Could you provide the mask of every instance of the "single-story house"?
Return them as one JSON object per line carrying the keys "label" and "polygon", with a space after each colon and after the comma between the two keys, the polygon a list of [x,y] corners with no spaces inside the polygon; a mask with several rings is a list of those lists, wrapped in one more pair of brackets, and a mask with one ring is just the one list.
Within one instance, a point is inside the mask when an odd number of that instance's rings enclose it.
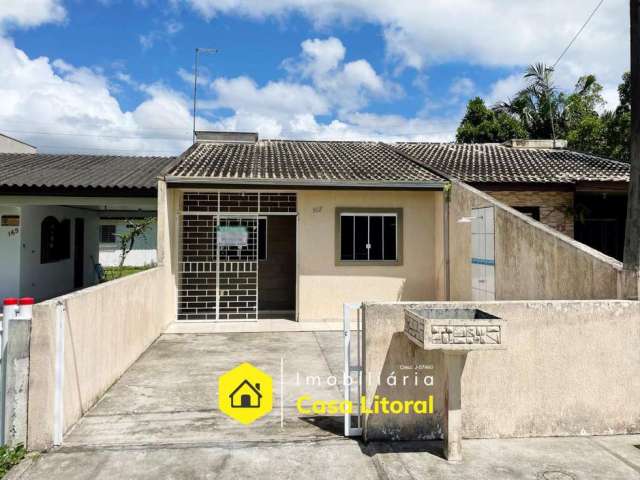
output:
{"label": "single-story house", "polygon": [[498,200],[587,245],[615,258],[622,259],[626,214],[626,199],[630,175],[630,165],[626,163],[568,150],[561,148],[553,149],[553,141],[534,141],[520,140],[499,144],[398,143],[393,146],[399,151],[443,174],[457,179],[488,193]]}
{"label": "single-story house", "polygon": [[[138,157],[87,155],[62,155],[31,153],[0,153],[0,262],[2,269],[0,280],[0,298],[14,296],[33,296],[39,301],[95,284],[98,280],[96,265],[100,262],[99,244],[104,232],[100,230],[101,218],[126,218],[156,215],[157,177],[174,159],[166,157]],[[148,232],[152,239],[156,232]]]}
{"label": "single-story house", "polygon": [[343,304],[366,298],[385,300],[423,300],[436,298],[436,271],[441,258],[442,200],[446,179],[381,142],[359,142],[258,140],[256,134],[219,135],[211,132],[198,132],[196,143],[185,152],[163,179],[159,188],[159,216],[164,214],[169,225],[168,249],[176,273],[177,319],[182,321],[251,320],[271,315],[294,317],[301,320],[340,319]]}

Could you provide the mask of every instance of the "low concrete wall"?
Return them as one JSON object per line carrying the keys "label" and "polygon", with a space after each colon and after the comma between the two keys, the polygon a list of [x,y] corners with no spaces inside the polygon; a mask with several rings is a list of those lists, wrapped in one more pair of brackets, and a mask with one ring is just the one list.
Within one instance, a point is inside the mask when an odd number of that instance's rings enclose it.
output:
{"label": "low concrete wall", "polygon": [[[426,306],[432,308],[479,308],[506,321],[506,350],[469,353],[462,377],[463,432],[466,438],[519,437],[640,433],[640,378],[638,374],[640,363],[640,302],[613,300],[609,301],[561,301],[460,303],[375,303],[364,305],[364,329],[366,394],[370,404],[375,395],[400,400],[422,400],[434,394],[435,415],[368,415],[365,421],[366,439],[412,439],[441,438],[442,426],[444,376],[441,351],[423,351],[404,335],[404,309],[409,306]],[[413,383],[415,369],[421,374],[433,376],[434,384],[430,387]],[[385,384],[390,374],[396,375],[396,387]],[[409,385],[401,386],[402,376],[409,376]]]}
{"label": "low concrete wall", "polygon": [[65,314],[64,337],[63,428],[65,432],[79,420],[83,415],[148,347],[166,328],[174,316],[167,278],[162,266],[34,305],[31,336],[27,444],[29,450],[41,450],[52,446],[54,430],[55,369],[56,351],[56,322],[58,305],[63,305]]}
{"label": "low concrete wall", "polygon": [[450,199],[449,237],[451,292],[451,300],[472,300],[471,223],[458,223],[461,218],[472,216],[472,208],[493,206],[495,215],[495,282],[496,300],[591,299],[610,299],[623,298],[623,268],[622,263],[564,235],[499,202],[490,196],[463,183],[453,181]]}

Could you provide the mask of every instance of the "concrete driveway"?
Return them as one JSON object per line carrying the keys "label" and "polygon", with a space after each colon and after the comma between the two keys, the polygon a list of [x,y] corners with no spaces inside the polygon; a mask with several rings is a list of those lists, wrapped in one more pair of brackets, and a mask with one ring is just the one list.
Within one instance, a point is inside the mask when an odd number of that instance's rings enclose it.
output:
{"label": "concrete driveway", "polygon": [[[162,336],[123,376],[88,414],[67,434],[63,446],[42,455],[31,457],[13,470],[8,479],[102,479],[317,478],[410,479],[423,478],[446,479],[640,479],[640,436],[465,441],[465,463],[452,466],[442,459],[439,442],[430,442],[365,445],[341,436],[342,423],[339,417],[303,417],[295,409],[296,397],[310,392],[316,398],[341,400],[341,390],[326,379],[342,376],[342,336],[340,332],[287,332],[270,333],[167,334]],[[271,413],[247,427],[223,415],[217,408],[217,382],[219,376],[242,362],[249,362],[274,376],[274,407]],[[279,390],[281,359],[284,359],[284,399]],[[321,383],[310,387],[304,384],[307,376],[321,379]],[[285,421],[281,427],[281,405]]]}

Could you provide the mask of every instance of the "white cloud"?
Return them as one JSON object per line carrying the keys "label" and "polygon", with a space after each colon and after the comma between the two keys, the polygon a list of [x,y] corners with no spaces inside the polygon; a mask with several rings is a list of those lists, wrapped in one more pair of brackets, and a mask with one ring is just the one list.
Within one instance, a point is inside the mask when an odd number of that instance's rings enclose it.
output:
{"label": "white cloud", "polygon": [[[211,85],[215,99],[199,101],[199,107],[216,110],[221,108],[230,109],[234,113],[215,124],[222,129],[229,129],[258,131],[261,137],[278,138],[374,140],[451,140],[458,119],[436,120],[422,116],[418,118],[408,118],[396,115],[379,115],[363,113],[357,111],[368,104],[371,98],[388,98],[399,93],[396,85],[385,80],[365,60],[357,60],[345,63],[346,49],[339,39],[329,38],[324,40],[312,39],[301,42],[302,53],[299,58],[286,60],[283,64],[290,75],[288,81],[270,82],[261,87],[250,77],[218,78]],[[322,115],[334,118],[326,122],[319,120]],[[309,81],[309,84],[297,83],[300,79]]]}
{"label": "white cloud", "polygon": [[314,77],[321,77],[338,68],[339,64],[343,61],[346,54],[346,49],[341,41],[333,36],[324,40],[320,39],[307,39],[301,43],[303,60],[299,67],[307,76]]}
{"label": "white cloud", "polygon": [[[179,68],[176,73],[181,79],[189,85],[193,85],[194,81],[194,75],[193,71],[188,71],[183,68]],[[209,80],[208,73],[204,68],[200,67],[198,73],[198,85],[203,86],[208,85],[211,81]]]}
{"label": "white cloud", "polygon": [[169,20],[163,23],[162,28],[152,30],[145,34],[138,35],[139,42],[143,49],[143,50],[147,50],[151,48],[159,41],[163,40],[170,43],[170,39],[178,33],[183,30],[183,24],[175,20]]}
{"label": "white cloud", "polygon": [[[0,110],[0,129],[39,147],[41,151],[153,154],[177,154],[190,144],[191,116],[189,99],[161,84],[141,85],[119,68],[112,78],[95,69],[73,65],[62,59],[30,58],[7,38],[0,37],[0,96],[3,100]],[[358,60],[344,64],[344,54],[334,56],[332,61],[326,49],[316,55],[318,64],[300,61],[299,65],[311,68],[315,76],[309,73],[310,85],[289,80],[273,81],[260,86],[250,77],[218,78],[209,84],[211,97],[207,98],[204,90],[198,107],[205,116],[197,118],[199,129],[256,131],[264,138],[426,140],[449,140],[455,127],[454,121],[359,113],[345,108],[332,97],[338,87],[327,83],[327,72],[337,73],[344,79],[346,88],[353,92],[359,89],[373,95],[385,88],[385,83],[369,64]],[[124,110],[114,95],[123,84],[144,93],[146,98],[132,110]],[[191,80],[189,72],[180,71],[179,75]]]}
{"label": "white cloud", "polygon": [[[536,2],[505,0],[458,0],[436,1],[393,0],[183,0],[206,18],[211,18],[221,13],[260,18],[285,15],[291,12],[301,13],[317,24],[326,25],[333,21],[364,20],[378,25],[382,28],[389,56],[396,59],[403,65],[420,69],[426,65],[456,61],[492,66],[521,66],[540,61],[552,64],[586,19],[596,3],[582,0],[541,0]],[[594,72],[606,87],[614,87],[623,71],[628,69],[629,61],[628,29],[629,25],[628,3],[623,0],[610,0],[604,4],[564,59],[559,69],[570,73],[569,86],[580,75]]]}
{"label": "white cloud", "polygon": [[157,33],[155,32],[150,32],[147,34],[140,34],[138,38],[139,38],[139,42],[143,49],[146,50],[151,48],[154,44],[157,37]]}
{"label": "white cloud", "polygon": [[[408,118],[396,115],[379,115],[360,113],[359,109],[366,106],[372,98],[388,98],[399,94],[399,87],[378,75],[369,63],[363,60],[345,61],[347,52],[341,41],[337,38],[311,39],[302,42],[300,57],[282,62],[289,75],[286,80],[269,82],[260,86],[251,77],[217,78],[210,85],[213,98],[206,97],[206,90],[198,103],[199,109],[213,115],[221,114],[221,108],[233,112],[214,123],[214,127],[223,130],[240,130],[257,131],[262,138],[338,139],[363,140],[452,140],[458,118],[439,120],[423,115],[417,118]],[[192,82],[193,76],[185,71],[178,71],[179,76]],[[322,119],[328,116],[331,120]]]}
{"label": "white cloud", "polygon": [[[0,130],[40,147],[40,151],[87,151],[147,154],[178,153],[189,145],[192,118],[188,99],[168,88],[158,84],[139,87],[147,96],[137,107],[130,111],[123,110],[113,95],[107,78],[99,72],[85,67],[76,67],[62,60],[50,61],[47,57],[30,58],[22,51],[16,48],[10,39],[0,37],[0,96],[3,100],[0,109]],[[137,85],[127,74],[117,74],[116,78],[120,81]],[[211,128],[212,124],[201,117],[198,122],[202,128]]]}
{"label": "white cloud", "polygon": [[508,76],[497,81],[491,85],[489,93],[483,97],[488,106],[492,106],[497,103],[504,101],[507,101],[513,98],[517,92],[521,90],[525,87],[526,83],[522,73],[517,73]]}
{"label": "white cloud", "polygon": [[295,59],[287,59],[284,63],[285,68],[294,76],[309,80],[315,88],[320,93],[341,112],[355,111],[367,105],[371,98],[390,99],[403,94],[400,86],[381,77],[366,60],[360,59],[345,63],[346,49],[340,40],[334,37],[324,39],[308,39],[301,43],[302,53],[300,57]]}
{"label": "white cloud", "polygon": [[61,0],[2,0],[0,3],[0,32],[6,25],[15,25],[19,27],[32,27],[51,22],[59,22],[64,20],[66,16],[66,12],[62,4]]}
{"label": "white cloud", "polygon": [[314,115],[321,115],[329,113],[329,106],[327,101],[308,85],[280,82],[269,82],[263,87],[258,87],[254,81],[247,77],[238,77],[233,79],[219,78],[213,82],[212,87],[216,95],[214,106],[220,108],[229,108],[237,111],[250,112],[260,115],[283,117],[296,114],[307,113]]}
{"label": "white cloud", "polygon": [[179,22],[174,20],[171,20],[165,23],[165,30],[168,35],[174,35],[183,30],[183,24]]}

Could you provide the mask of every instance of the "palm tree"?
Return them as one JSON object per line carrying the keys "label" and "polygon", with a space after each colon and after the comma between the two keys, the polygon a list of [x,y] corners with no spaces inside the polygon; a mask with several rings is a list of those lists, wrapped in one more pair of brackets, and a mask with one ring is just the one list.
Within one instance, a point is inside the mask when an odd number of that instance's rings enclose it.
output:
{"label": "palm tree", "polygon": [[562,95],[557,92],[552,80],[553,68],[537,62],[526,69],[524,76],[528,83],[526,87],[517,93],[515,97],[505,102],[500,102],[493,107],[496,111],[506,113],[520,120],[531,138],[556,138],[556,127],[561,123],[562,109]]}

